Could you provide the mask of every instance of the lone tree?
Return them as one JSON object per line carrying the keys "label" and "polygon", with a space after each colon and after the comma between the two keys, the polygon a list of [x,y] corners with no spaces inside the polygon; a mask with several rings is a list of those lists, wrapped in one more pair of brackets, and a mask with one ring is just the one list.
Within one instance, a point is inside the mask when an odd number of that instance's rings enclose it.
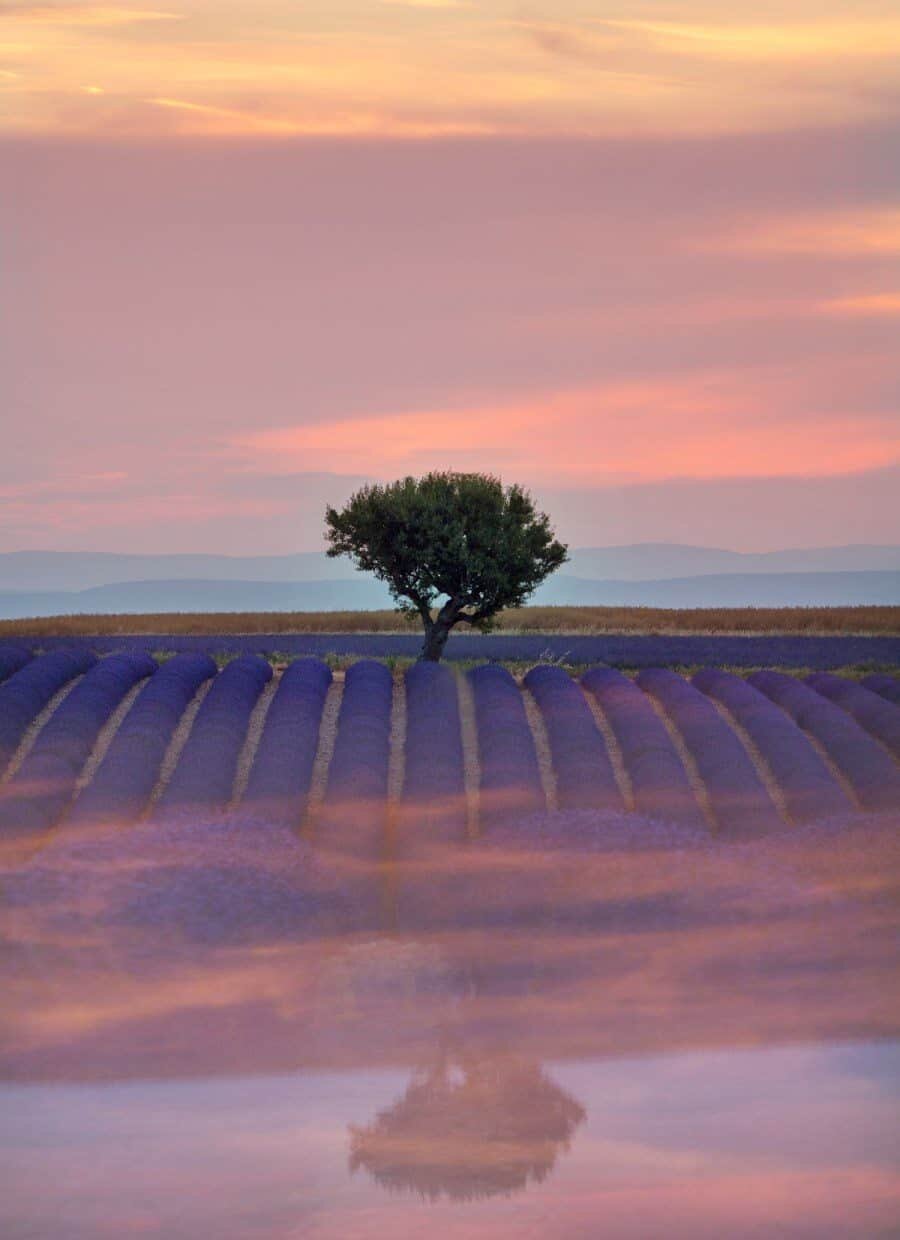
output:
{"label": "lone tree", "polygon": [[[327,554],[331,557],[347,554],[361,570],[369,571],[387,584],[400,612],[420,616],[426,633],[421,658],[437,662],[453,627],[462,622],[482,632],[490,631],[500,610],[522,605],[536,587],[567,560],[567,547],[556,540],[547,515],[537,512],[529,494],[517,484],[505,488],[497,477],[473,473],[433,472],[422,478],[408,477],[387,485],[366,486],[354,494],[343,509],[326,508]],[[445,596],[446,600],[437,610],[436,603]]]}

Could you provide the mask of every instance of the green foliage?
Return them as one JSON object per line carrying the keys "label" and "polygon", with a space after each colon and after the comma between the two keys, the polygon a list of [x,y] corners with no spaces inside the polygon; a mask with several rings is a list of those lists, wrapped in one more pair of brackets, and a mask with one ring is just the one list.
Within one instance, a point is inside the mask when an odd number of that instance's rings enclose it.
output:
{"label": "green foliage", "polygon": [[[409,477],[387,485],[369,485],[354,494],[342,512],[328,506],[326,513],[327,555],[348,555],[360,569],[371,572],[387,584],[400,612],[420,616],[427,631],[436,626],[447,630],[461,621],[483,632],[490,630],[501,609],[521,606],[536,587],[567,559],[567,548],[555,539],[547,515],[537,512],[530,494],[517,485],[504,488],[499,478],[481,474],[436,472],[419,479]],[[442,596],[447,598],[436,617],[431,613]]]}

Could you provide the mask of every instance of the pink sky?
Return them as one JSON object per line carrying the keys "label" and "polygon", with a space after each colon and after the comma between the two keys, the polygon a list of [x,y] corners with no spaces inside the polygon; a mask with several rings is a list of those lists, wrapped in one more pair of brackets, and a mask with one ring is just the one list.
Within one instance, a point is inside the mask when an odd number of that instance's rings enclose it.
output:
{"label": "pink sky", "polygon": [[0,548],[279,552],[320,547],[322,510],[362,481],[435,468],[485,469],[528,484],[576,546],[669,539],[748,549],[900,539],[900,184],[896,60],[900,28],[878,4],[766,6],[752,25],[696,0],[675,21],[663,0],[607,6],[564,0],[550,18],[503,4],[353,2],[211,6],[193,0],[167,5],[14,4],[4,18],[0,71],[4,299]]}

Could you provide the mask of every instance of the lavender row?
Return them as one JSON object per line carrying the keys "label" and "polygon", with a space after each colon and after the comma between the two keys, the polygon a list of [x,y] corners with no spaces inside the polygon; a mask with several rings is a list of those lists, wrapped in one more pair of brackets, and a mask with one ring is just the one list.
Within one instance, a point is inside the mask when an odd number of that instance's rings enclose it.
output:
{"label": "lavender row", "polygon": [[0,647],[0,682],[4,681],[24,667],[33,657],[32,652],[26,648],[12,645]]}
{"label": "lavender row", "polygon": [[868,809],[895,808],[900,802],[900,775],[896,766],[880,745],[869,736],[850,715],[808,686],[778,672],[762,671],[751,675],[749,682],[774,701],[794,719],[798,725],[818,742],[850,785],[861,804]]}
{"label": "lavender row", "polygon": [[724,836],[741,838],[754,836],[777,830],[783,825],[779,813],[739,738],[708,699],[697,689],[673,672],[662,669],[642,671],[637,678],[638,685],[659,703],[681,735],[703,781],[720,833]]}
{"label": "lavender row", "polygon": [[0,834],[5,836],[43,831],[56,824],[72,795],[79,775],[90,755],[100,731],[122,699],[140,681],[155,673],[157,665],[149,655],[128,654],[108,657],[97,662],[59,706],[41,730],[20,768],[10,781],[0,808]]}
{"label": "lavender row", "polygon": [[862,679],[861,684],[866,688],[896,705],[900,705],[900,677],[882,674],[873,674]]}
{"label": "lavender row", "polygon": [[361,661],[347,670],[319,832],[320,841],[325,848],[365,860],[372,860],[380,854],[386,820],[393,680],[390,672],[381,662]]}
{"label": "lavender row", "polygon": [[900,708],[862,685],[824,673],[818,673],[807,678],[807,682],[811,687],[850,714],[863,729],[880,742],[896,757],[900,758]]}
{"label": "lavender row", "polygon": [[268,820],[296,826],[301,821],[306,807],[317,748],[323,708],[332,678],[331,670],[318,660],[303,659],[292,664],[285,671],[269,708],[241,805],[263,813]]}
{"label": "lavender row", "polygon": [[[520,661],[537,663],[548,658],[582,665],[595,664],[639,668],[690,666],[775,667],[829,670],[856,664],[900,665],[900,639],[892,636],[749,636],[687,634],[675,635],[456,634],[450,637],[445,654],[446,659]],[[35,639],[35,643],[47,649],[74,644],[100,652],[128,649],[219,654],[286,654],[292,656],[358,655],[371,658],[418,657],[422,638],[415,634],[275,634],[248,635],[146,635]]]}
{"label": "lavender row", "polygon": [[530,670],[524,682],[539,706],[548,737],[557,788],[557,802],[561,809],[595,808],[622,812],[625,808],[604,738],[580,688],[562,668],[548,666],[539,666]]}
{"label": "lavender row", "polygon": [[158,814],[165,815],[198,807],[215,810],[224,808],[231,799],[238,761],[247,733],[250,716],[263,689],[272,676],[272,669],[265,660],[250,656],[233,660],[216,677],[199,710],[170,781],[163,791],[157,806]]}
{"label": "lavender row", "polygon": [[805,734],[793,719],[756,688],[735,675],[714,669],[705,669],[693,676],[693,684],[728,710],[748,736],[771,772],[783,796],[788,815],[793,822],[802,823],[848,811],[853,808],[845,793]]}
{"label": "lavender row", "polygon": [[608,722],[617,742],[631,786],[635,809],[638,813],[701,829],[706,827],[704,816],[691,787],[680,757],[665,727],[645,694],[630,680],[614,669],[594,668],[585,673],[582,682],[585,690],[593,695]]}
{"label": "lavender row", "polygon": [[96,662],[96,656],[86,649],[74,650],[61,649],[27,663],[0,686],[0,773],[6,770],[28,727],[59,691],[74,678],[87,672]]}
{"label": "lavender row", "polygon": [[406,704],[406,732],[403,810],[398,821],[397,854],[405,858],[418,849],[441,843],[459,841],[465,837],[467,821],[462,733],[456,677],[450,669],[439,664],[420,662],[408,669],[405,678]]}
{"label": "lavender row", "polygon": [[507,670],[497,665],[486,665],[472,670],[469,675],[474,697],[480,767],[480,816],[483,829],[545,809],[545,803],[534,742],[518,685]]}
{"label": "lavender row", "polygon": [[164,663],[143,688],[117,731],[92,780],[81,792],[68,816],[68,823],[132,822],[138,818],[147,805],[161,769],[166,752],[184,711],[203,683],[216,674],[216,663],[206,655],[178,655]]}

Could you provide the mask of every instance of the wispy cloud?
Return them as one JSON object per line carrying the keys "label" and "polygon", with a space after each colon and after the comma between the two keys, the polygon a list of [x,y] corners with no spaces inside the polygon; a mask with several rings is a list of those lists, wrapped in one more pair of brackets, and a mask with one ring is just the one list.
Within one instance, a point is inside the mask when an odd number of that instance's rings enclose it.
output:
{"label": "wispy cloud", "polygon": [[473,7],[471,0],[379,0],[379,3],[390,6],[397,7],[440,10],[469,9]]}
{"label": "wispy cloud", "polygon": [[[331,6],[326,0],[291,5],[279,0],[236,0],[218,5],[205,0],[129,3],[16,4],[3,8],[4,70],[23,73],[21,93],[6,86],[0,131],[100,134],[131,132],[136,110],[155,133],[256,134],[374,134],[380,136],[450,136],[465,133],[608,135],[764,132],[898,114],[894,58],[900,50],[900,21],[863,10],[852,18],[756,23],[711,22],[702,0],[687,0],[683,22],[591,18],[581,0],[557,0],[542,13],[508,17],[498,5],[464,0],[381,0]],[[193,108],[193,122],[176,124],[142,104],[147,98],[178,101]],[[67,101],[85,82],[102,84],[109,98],[106,107],[73,109]],[[245,110],[269,118],[259,123],[243,119]]]}
{"label": "wispy cloud", "polygon": [[[487,468],[547,484],[646,482],[678,477],[698,479],[719,477],[725,460],[735,477],[821,476],[886,466],[900,460],[900,427],[889,433],[882,416],[851,410],[817,414],[815,436],[810,436],[809,415],[787,413],[783,380],[776,375],[761,392],[737,376],[707,374],[636,382],[548,394],[534,401],[335,419],[326,424],[270,428],[235,437],[229,449],[263,469],[326,469],[339,460],[343,469],[386,476],[435,468]],[[774,420],[765,414],[765,404],[781,386],[782,416]]]}
{"label": "wispy cloud", "polygon": [[693,248],[754,253],[848,256],[900,255],[900,208],[820,211],[759,220],[749,219],[703,240],[690,242]]}
{"label": "wispy cloud", "polygon": [[14,4],[5,6],[4,16],[8,27],[18,25],[62,27],[107,27],[149,22],[181,21],[185,18],[183,13],[162,10],[130,8],[124,5],[79,5]]}
{"label": "wispy cloud", "polygon": [[900,48],[900,20],[891,18],[868,18],[861,16],[856,18],[798,23],[790,21],[760,25],[720,24],[700,24],[630,20],[600,19],[597,23],[606,28],[631,32],[671,52],[694,55],[707,54],[729,59],[766,60],[802,60],[848,56],[877,58],[896,55]]}
{"label": "wispy cloud", "polygon": [[578,62],[595,63],[602,52],[609,52],[610,40],[572,24],[564,24],[529,18],[515,18],[511,24],[516,30],[521,30],[539,50],[553,56]]}
{"label": "wispy cloud", "polygon": [[[178,99],[156,97],[143,100],[147,104],[188,115],[208,123],[200,125],[200,132],[218,131],[231,136],[254,135],[327,137],[381,135],[418,138],[448,135],[476,135],[490,132],[489,127],[476,123],[418,121],[372,113],[342,113],[306,120],[269,116],[254,112]],[[187,132],[197,132],[196,127],[187,126]]]}
{"label": "wispy cloud", "polygon": [[900,293],[881,293],[829,299],[818,303],[817,308],[821,313],[840,316],[878,317],[885,316],[891,317],[900,316]]}

